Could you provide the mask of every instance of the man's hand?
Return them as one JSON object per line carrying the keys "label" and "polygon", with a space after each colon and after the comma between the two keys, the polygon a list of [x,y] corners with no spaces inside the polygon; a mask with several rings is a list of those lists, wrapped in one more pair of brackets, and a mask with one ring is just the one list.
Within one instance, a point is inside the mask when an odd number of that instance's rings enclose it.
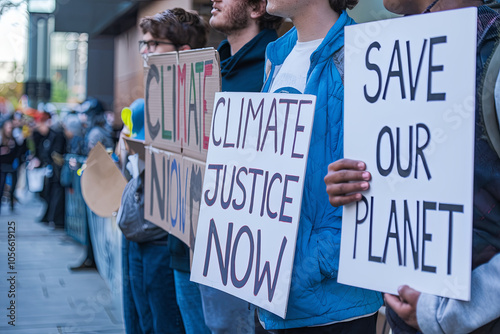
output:
{"label": "man's hand", "polygon": [[386,303],[390,308],[394,310],[397,315],[410,326],[420,330],[419,326],[418,326],[416,310],[417,310],[417,303],[421,293],[418,291],[413,289],[406,285],[404,285],[398,288],[399,296],[388,294],[384,294],[384,299]]}
{"label": "man's hand", "polygon": [[324,180],[326,184],[326,190],[328,194],[331,205],[336,207],[361,200],[361,195],[359,192],[369,189],[369,181],[371,178],[371,174],[365,170],[366,166],[364,162],[355,160],[345,159],[340,159],[330,164],[328,168],[328,173],[325,177]]}

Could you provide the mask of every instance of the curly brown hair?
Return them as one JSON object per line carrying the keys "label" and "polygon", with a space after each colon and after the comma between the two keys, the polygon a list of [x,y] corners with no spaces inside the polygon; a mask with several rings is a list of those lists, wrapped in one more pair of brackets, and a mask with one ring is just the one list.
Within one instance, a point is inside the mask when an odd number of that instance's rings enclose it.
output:
{"label": "curly brown hair", "polygon": [[359,0],[329,0],[330,7],[336,12],[340,14],[343,10],[348,9],[352,9],[357,5]]}
{"label": "curly brown hair", "polygon": [[[258,21],[260,30],[267,29],[278,30],[281,25],[284,19],[281,17],[275,16],[266,12],[261,16]],[[261,0],[247,0],[248,5],[254,7],[258,6]]]}
{"label": "curly brown hair", "polygon": [[181,8],[172,8],[154,15],[142,18],[139,25],[144,35],[149,32],[154,38],[168,39],[177,47],[184,45],[188,45],[193,49],[205,47],[207,42],[208,25],[198,13],[191,11],[187,11]]}

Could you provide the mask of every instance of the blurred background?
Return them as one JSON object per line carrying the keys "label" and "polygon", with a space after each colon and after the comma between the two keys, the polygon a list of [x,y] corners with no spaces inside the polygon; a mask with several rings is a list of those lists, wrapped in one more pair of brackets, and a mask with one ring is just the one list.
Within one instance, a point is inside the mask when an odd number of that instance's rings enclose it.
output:
{"label": "blurred background", "polygon": [[[154,14],[168,8],[179,7],[196,10],[208,19],[212,5],[209,0],[6,0],[0,0],[0,86],[0,106],[4,112],[10,109],[18,108],[22,95],[26,95],[29,107],[37,109],[40,103],[52,103],[51,108],[57,110],[72,109],[75,105],[84,101],[88,95],[103,101],[118,116],[122,108],[143,95],[142,63],[137,48],[137,42],[140,38],[138,23],[141,17]],[[351,13],[359,23],[390,17],[389,13],[383,9],[382,0],[361,0],[358,6]],[[216,47],[223,38],[222,34],[212,31],[209,40],[209,46]],[[284,24],[282,32],[290,28],[291,24]],[[120,117],[114,117],[117,123],[121,121]]]}
{"label": "blurred background", "polygon": [[[168,8],[179,7],[196,10],[208,19],[212,5],[209,0],[0,0],[0,109],[16,108],[22,95],[27,94],[29,107],[36,108],[41,103],[53,103],[57,110],[83,102],[87,96],[92,96],[104,102],[118,116],[121,109],[143,95],[142,63],[137,48],[137,42],[140,38],[138,23],[141,17],[154,14]],[[384,19],[392,16],[383,8],[382,0],[360,0],[359,4],[350,14],[358,22],[363,22]],[[223,38],[222,34],[212,31],[210,35],[209,46],[216,47]],[[282,33],[291,27],[290,22],[282,27]],[[115,117],[115,122],[121,122],[120,117]]]}

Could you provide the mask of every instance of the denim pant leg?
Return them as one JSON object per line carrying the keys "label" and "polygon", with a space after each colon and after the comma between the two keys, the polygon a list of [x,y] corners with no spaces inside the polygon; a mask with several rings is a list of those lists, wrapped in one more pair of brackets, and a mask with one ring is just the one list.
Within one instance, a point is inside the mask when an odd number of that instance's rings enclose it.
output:
{"label": "denim pant leg", "polygon": [[129,259],[128,255],[129,251],[129,241],[122,235],[122,263],[123,301],[123,315],[126,332],[128,334],[136,334],[141,333],[141,330],[139,322],[139,318],[132,294],[132,290],[130,278],[129,265]]}
{"label": "denim pant leg", "polygon": [[183,321],[185,330],[187,334],[210,334],[210,331],[206,325],[205,322],[201,300],[200,291],[197,284],[190,281],[190,273],[176,270],[174,268],[175,286],[177,302],[179,306]]}
{"label": "denim pant leg", "polygon": [[255,332],[254,313],[255,307],[249,307],[249,303],[243,300],[216,289],[207,286],[199,285],[201,293],[206,324],[213,334],[252,334]]}
{"label": "denim pant leg", "polygon": [[145,268],[141,245],[138,243],[130,241],[129,244],[129,276],[131,289],[134,303],[137,311],[140,328],[142,333],[153,333],[153,321],[151,313],[151,309],[148,300],[145,289],[144,278],[145,272]]}
{"label": "denim pant leg", "polygon": [[1,200],[3,196],[3,191],[5,186],[7,173],[5,172],[0,172],[0,210],[2,204]]}
{"label": "denim pant leg", "polygon": [[18,179],[18,169],[16,169],[11,173],[12,177],[12,185],[10,191],[10,204],[12,211],[14,208],[15,190],[16,190]]}
{"label": "denim pant leg", "polygon": [[162,244],[152,242],[142,244],[144,267],[144,285],[152,316],[153,321],[154,333],[184,334],[184,329],[183,322],[176,298],[174,276],[173,270],[170,267],[170,256],[169,249],[166,243]]}

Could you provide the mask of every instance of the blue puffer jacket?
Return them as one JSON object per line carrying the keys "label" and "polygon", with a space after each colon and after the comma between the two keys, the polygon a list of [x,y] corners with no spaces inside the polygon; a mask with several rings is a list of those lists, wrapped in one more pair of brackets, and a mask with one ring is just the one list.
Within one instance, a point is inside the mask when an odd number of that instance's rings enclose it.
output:
{"label": "blue puffer jacket", "polygon": [[[259,317],[267,329],[295,328],[326,324],[369,314],[376,312],[382,304],[382,297],[380,293],[337,283],[341,230],[342,209],[330,206],[323,179],[327,172],[328,164],[343,157],[343,100],[344,90],[341,78],[333,60],[333,54],[344,45],[344,26],[356,23],[344,11],[318,48],[311,56],[311,64],[308,74],[305,93],[317,96],[316,107],[305,180],[302,205],[287,314],[285,320],[260,308]],[[267,47],[266,80],[263,91],[269,91],[272,80],[297,41],[297,32],[295,28]]]}

